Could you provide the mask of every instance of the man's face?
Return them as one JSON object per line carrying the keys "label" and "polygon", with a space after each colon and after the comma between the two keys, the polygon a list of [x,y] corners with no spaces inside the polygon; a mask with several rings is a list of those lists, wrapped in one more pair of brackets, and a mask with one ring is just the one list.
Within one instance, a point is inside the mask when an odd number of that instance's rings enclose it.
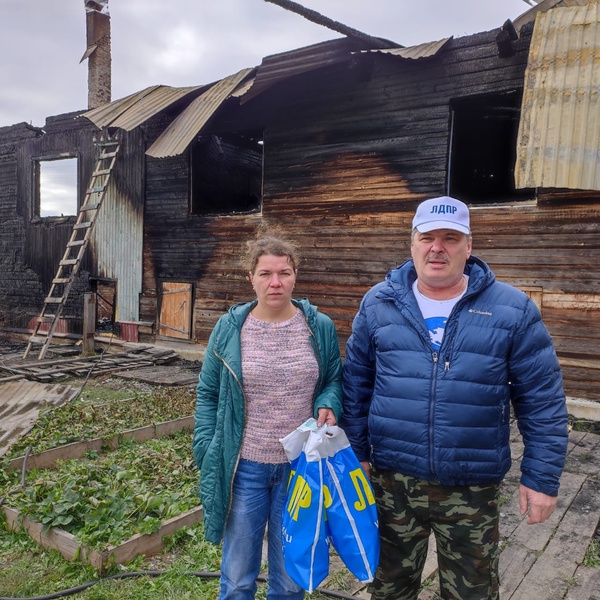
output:
{"label": "man's face", "polygon": [[465,264],[471,253],[472,244],[470,236],[451,229],[439,229],[425,233],[415,232],[411,245],[411,252],[419,280],[426,286],[433,289],[442,290],[456,285],[462,280]]}

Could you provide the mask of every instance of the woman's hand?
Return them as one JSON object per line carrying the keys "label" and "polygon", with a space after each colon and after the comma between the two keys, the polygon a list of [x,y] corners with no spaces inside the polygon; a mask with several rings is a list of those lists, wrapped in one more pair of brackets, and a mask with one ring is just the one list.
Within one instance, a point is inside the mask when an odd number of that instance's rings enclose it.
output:
{"label": "woman's hand", "polygon": [[328,408],[319,408],[318,411],[317,426],[320,427],[325,424],[332,426],[336,424],[336,420],[335,415],[332,409]]}

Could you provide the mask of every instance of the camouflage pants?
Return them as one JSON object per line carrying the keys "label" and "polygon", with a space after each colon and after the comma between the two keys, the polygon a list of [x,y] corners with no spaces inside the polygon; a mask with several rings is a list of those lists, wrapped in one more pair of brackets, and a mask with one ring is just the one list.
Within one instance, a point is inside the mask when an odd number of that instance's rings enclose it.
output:
{"label": "camouflage pants", "polygon": [[373,600],[414,600],[418,598],[422,573],[427,555],[429,534],[434,531],[437,547],[441,598],[453,600],[499,600],[498,570],[499,536],[498,485],[476,486],[445,486],[417,479],[393,472],[373,469],[371,477],[378,507],[381,541],[380,563],[370,590]]}

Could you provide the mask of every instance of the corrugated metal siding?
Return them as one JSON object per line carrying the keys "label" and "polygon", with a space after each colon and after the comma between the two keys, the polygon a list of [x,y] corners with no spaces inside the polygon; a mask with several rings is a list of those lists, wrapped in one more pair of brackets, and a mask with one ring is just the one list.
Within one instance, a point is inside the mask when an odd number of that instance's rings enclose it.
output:
{"label": "corrugated metal siding", "polygon": [[218,108],[246,78],[255,69],[244,69],[218,82],[193,101],[189,105],[158,138],[147,151],[148,155],[157,158],[162,158],[179,155],[184,152],[187,147]]}
{"label": "corrugated metal siding", "polygon": [[108,188],[92,234],[91,243],[95,259],[95,268],[97,276],[117,280],[117,291],[116,320],[139,321],[139,298],[142,288],[143,234],[143,183],[144,165],[143,154],[132,149],[143,147],[142,135],[139,130],[128,134],[122,142],[122,147],[116,164],[115,171]]}
{"label": "corrugated metal siding", "polygon": [[97,260],[96,267],[99,275],[105,278],[117,280],[117,303],[115,320],[139,321],[139,297],[142,287],[143,222],[143,209],[132,206],[124,195],[115,190],[115,185],[110,183],[93,233],[95,252]]}
{"label": "corrugated metal siding", "polygon": [[207,86],[200,86],[180,88],[174,88],[165,86],[161,86],[143,98],[123,114],[111,123],[111,127],[119,127],[128,131],[132,130],[149,119],[153,116],[186,96],[190,95],[201,90]]}
{"label": "corrugated metal siding", "polygon": [[94,123],[97,127],[102,128],[109,126],[111,122],[130,108],[152,91],[157,89],[161,86],[152,86],[123,98],[114,101],[84,113],[81,117],[85,117]]}
{"label": "corrugated metal siding", "polygon": [[522,106],[522,114],[517,145],[516,184],[518,188],[537,187],[600,190],[600,45],[600,9],[597,1],[582,7],[558,8],[537,15],[531,46]]}

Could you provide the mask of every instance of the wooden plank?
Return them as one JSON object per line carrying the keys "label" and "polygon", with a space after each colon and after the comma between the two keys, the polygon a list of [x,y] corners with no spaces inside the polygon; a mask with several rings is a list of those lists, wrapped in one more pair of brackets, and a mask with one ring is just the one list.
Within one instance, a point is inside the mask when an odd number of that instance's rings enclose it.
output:
{"label": "wooden plank", "polygon": [[[568,472],[564,472],[560,481],[560,489],[557,506],[554,512],[546,522],[540,524],[528,525],[524,515],[519,525],[510,537],[512,542],[518,542],[527,548],[541,553],[555,535],[555,531],[562,521],[585,481],[587,476]],[[518,502],[518,493],[515,501]],[[517,509],[516,514],[520,514]]]}
{"label": "wooden plank", "polygon": [[574,580],[570,585],[568,594],[564,600],[600,600],[600,569],[590,568],[591,567],[580,566],[575,573]]}
{"label": "wooden plank", "polygon": [[565,596],[569,585],[583,559],[588,546],[596,530],[600,508],[600,481],[593,478],[588,478],[571,504],[569,511],[563,515],[551,539],[529,572],[510,600],[531,600],[532,598],[561,599]]}
{"label": "wooden plank", "polygon": [[598,475],[600,472],[600,436],[585,432],[571,432],[569,438],[574,437],[574,434],[583,434],[574,444],[567,457],[567,467],[571,470],[581,473],[586,473],[590,475]]}
{"label": "wooden plank", "polygon": [[567,460],[569,460],[569,456],[571,452],[575,449],[586,436],[587,432],[583,431],[579,431],[571,430],[568,435],[567,456]]}
{"label": "wooden plank", "polygon": [[150,534],[138,534],[118,546],[109,548],[106,552],[107,558],[104,562],[103,568],[107,561],[113,561],[119,564],[125,564],[141,554],[148,556],[158,553],[164,548],[164,537],[171,536],[174,532],[187,526],[191,526],[203,520],[203,511],[202,506],[198,506],[178,516],[163,522],[159,530]]}
{"label": "wooden plank", "polygon": [[432,577],[437,573],[438,567],[437,554],[437,550],[435,538],[435,534],[431,533],[428,543],[428,551],[422,575],[422,582]]}
{"label": "wooden plank", "polygon": [[537,552],[527,548],[519,543],[508,540],[500,555],[499,562],[500,598],[512,598],[512,595],[519,586],[535,562],[537,557]]}
{"label": "wooden plank", "polygon": [[6,516],[6,523],[9,530],[16,531],[24,529],[37,544],[46,549],[53,549],[58,551],[62,556],[68,560],[74,560],[77,556],[95,566],[103,562],[102,555],[98,552],[86,548],[77,541],[74,536],[67,532],[56,528],[50,528],[45,534],[43,531],[43,526],[39,523],[32,521],[26,517],[21,516],[20,511],[2,506],[1,508],[4,512]]}
{"label": "wooden plank", "polygon": [[158,553],[164,548],[164,537],[168,537],[181,528],[195,524],[203,520],[203,511],[202,506],[196,507],[178,516],[163,522],[159,530],[151,534],[138,534],[130,538],[118,546],[111,546],[106,551],[100,552],[90,549],[84,544],[79,543],[73,535],[58,528],[51,528],[44,534],[42,525],[20,515],[20,511],[3,506],[1,509],[5,512],[8,530],[15,531],[23,528],[37,544],[44,548],[57,550],[65,559],[72,560],[77,559],[88,563],[95,568],[102,574],[109,563],[125,564],[141,554],[148,556]]}

